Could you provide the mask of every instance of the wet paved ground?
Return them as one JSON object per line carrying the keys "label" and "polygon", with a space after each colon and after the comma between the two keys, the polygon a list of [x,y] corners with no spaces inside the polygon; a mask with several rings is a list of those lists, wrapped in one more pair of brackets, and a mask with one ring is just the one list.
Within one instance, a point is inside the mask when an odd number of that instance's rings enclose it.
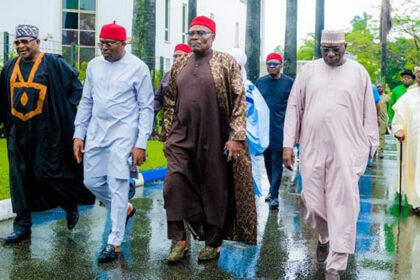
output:
{"label": "wet paved ground", "polygon": [[[323,279],[324,267],[317,265],[314,259],[316,240],[316,234],[304,223],[299,199],[300,177],[286,170],[281,189],[281,205],[279,211],[269,211],[263,197],[257,199],[259,220],[258,227],[258,246],[249,246],[233,242],[224,242],[219,260],[209,263],[197,264],[198,251],[203,247],[202,243],[192,241],[191,255],[178,265],[168,265],[165,260],[171,244],[166,238],[166,223],[162,195],[162,184],[149,185],[139,189],[133,202],[138,210],[133,221],[127,225],[126,239],[122,246],[123,257],[113,264],[98,265],[96,259],[101,248],[106,243],[106,234],[110,229],[105,208],[99,206],[82,208],[80,221],[73,231],[67,230],[63,212],[58,210],[35,214],[32,239],[17,245],[0,246],[0,279],[174,279]],[[387,140],[385,160],[374,160],[374,166],[368,169],[360,181],[361,210],[357,230],[356,254],[350,258],[347,272],[342,274],[342,279],[420,279],[420,217],[395,218],[388,213],[388,207],[394,195],[393,187],[397,176],[397,166],[395,146],[390,136]],[[0,236],[5,236],[11,231],[12,221],[0,222]],[[268,189],[268,183],[264,177],[264,194]]]}

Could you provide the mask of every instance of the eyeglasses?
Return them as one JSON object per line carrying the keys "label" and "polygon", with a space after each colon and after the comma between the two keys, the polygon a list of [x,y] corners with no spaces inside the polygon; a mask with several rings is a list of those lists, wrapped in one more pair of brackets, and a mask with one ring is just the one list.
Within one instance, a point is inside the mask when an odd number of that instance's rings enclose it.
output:
{"label": "eyeglasses", "polygon": [[322,47],[320,48],[322,52],[327,54],[328,53],[331,51],[335,54],[338,54],[340,52],[341,48],[339,47]]}
{"label": "eyeglasses", "polygon": [[276,62],[268,62],[267,65],[269,67],[273,67],[274,68],[280,65],[280,63]]}
{"label": "eyeglasses", "polygon": [[20,39],[14,41],[15,46],[19,46],[20,44],[27,45],[33,41],[36,40],[35,38],[33,39],[22,39],[18,40]]}
{"label": "eyeglasses", "polygon": [[205,31],[201,30],[197,31],[190,31],[186,33],[187,36],[192,37],[196,35],[199,37],[201,37],[208,34],[212,34],[212,32]]}
{"label": "eyeglasses", "polygon": [[97,45],[99,48],[103,48],[105,46],[108,48],[110,48],[114,46],[118,43],[122,41],[101,41],[97,43]]}

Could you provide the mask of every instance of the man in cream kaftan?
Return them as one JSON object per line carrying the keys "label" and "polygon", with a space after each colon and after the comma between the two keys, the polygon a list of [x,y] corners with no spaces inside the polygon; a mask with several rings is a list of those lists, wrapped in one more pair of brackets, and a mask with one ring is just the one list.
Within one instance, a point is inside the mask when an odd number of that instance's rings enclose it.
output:
{"label": "man in cream kaftan", "polygon": [[[343,58],[346,46],[343,33],[334,31],[324,31],[322,51],[324,58],[309,63],[303,67],[296,80],[289,98],[284,129],[284,151],[283,155],[285,166],[291,169],[294,162],[293,148],[296,138],[300,137],[300,168],[303,184],[302,196],[307,212],[306,217],[313,227],[318,230],[319,236],[317,255],[318,261],[324,262],[328,254],[326,270],[331,279],[339,279],[338,271],[346,269],[348,254],[355,253],[356,223],[359,212],[359,202],[358,179],[364,172],[369,155],[373,156],[378,142],[378,133],[376,111],[370,78],[366,70],[359,63]],[[330,249],[328,252],[328,241]]]}
{"label": "man in cream kaftan", "polygon": [[[398,140],[402,141],[403,146],[402,157],[402,177],[401,192],[407,196],[408,203],[413,207],[415,214],[420,215],[420,167],[418,164],[420,157],[419,139],[420,135],[420,67],[416,67],[414,73],[416,77],[417,85],[410,88],[397,102],[393,107],[394,112],[395,112],[392,124],[393,131]],[[399,190],[399,180],[396,185],[397,192]]]}

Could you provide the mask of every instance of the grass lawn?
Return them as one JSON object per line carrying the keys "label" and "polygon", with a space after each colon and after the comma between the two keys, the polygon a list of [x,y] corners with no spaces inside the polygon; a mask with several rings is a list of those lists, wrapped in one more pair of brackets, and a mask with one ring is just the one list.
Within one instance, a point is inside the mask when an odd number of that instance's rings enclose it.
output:
{"label": "grass lawn", "polygon": [[0,200],[5,199],[10,197],[9,180],[9,166],[7,156],[6,140],[4,139],[0,139]]}
{"label": "grass lawn", "polygon": [[153,169],[166,166],[167,165],[167,161],[163,153],[163,143],[159,141],[149,141],[147,147],[147,155],[146,162],[140,167],[140,171],[145,170]]}
{"label": "grass lawn", "polygon": [[[166,166],[167,162],[165,157],[163,153],[163,143],[158,141],[148,141],[147,152],[148,156],[145,163],[141,166],[140,170],[145,170],[157,168]],[[10,198],[9,185],[9,168],[7,156],[6,139],[0,139],[0,200]]]}

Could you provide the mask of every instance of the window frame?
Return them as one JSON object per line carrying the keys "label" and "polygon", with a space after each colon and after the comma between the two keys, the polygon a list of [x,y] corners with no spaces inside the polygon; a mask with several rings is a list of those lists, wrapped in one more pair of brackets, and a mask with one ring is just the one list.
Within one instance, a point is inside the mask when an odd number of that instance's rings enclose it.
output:
{"label": "window frame", "polygon": [[170,13],[170,9],[171,3],[170,5],[170,0],[165,0],[165,12],[164,21],[165,19],[164,26],[164,39],[165,43],[170,43],[170,22],[171,18]]}
{"label": "window frame", "polygon": [[187,38],[186,34],[188,31],[188,6],[186,3],[182,3],[182,28],[182,35],[181,40],[183,44],[187,43]]}
{"label": "window frame", "polygon": [[[82,0],[77,0],[78,9],[69,9],[64,7],[64,2],[65,1],[61,0],[61,27],[60,31],[62,51],[65,48],[71,49],[72,44],[68,44],[64,43],[63,38],[63,31],[73,31],[77,33],[76,44],[76,59],[75,63],[79,66],[82,61],[80,61],[81,54],[80,56],[81,49],[94,49],[94,56],[96,56],[98,52],[96,47],[97,39],[97,27],[98,17],[97,19],[98,4],[99,0],[94,0],[95,4],[95,10],[81,10],[80,5]],[[64,19],[64,13],[77,13],[78,16],[77,29],[71,28],[65,28],[63,23]],[[94,29],[92,30],[85,29],[81,29],[81,14],[87,14],[94,15],[95,20],[94,21]],[[93,45],[81,45],[81,32],[86,32],[94,34],[94,41]]]}

